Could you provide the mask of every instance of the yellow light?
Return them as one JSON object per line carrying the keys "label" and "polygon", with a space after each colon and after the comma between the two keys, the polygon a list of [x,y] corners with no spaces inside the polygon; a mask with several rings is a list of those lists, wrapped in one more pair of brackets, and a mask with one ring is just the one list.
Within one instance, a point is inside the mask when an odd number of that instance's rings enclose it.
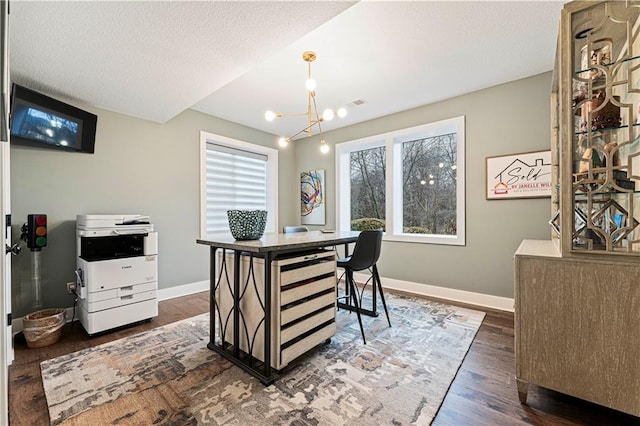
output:
{"label": "yellow light", "polygon": [[[307,95],[307,109],[305,112],[286,114],[275,112],[270,110],[266,111],[264,116],[267,121],[273,121],[274,119],[289,116],[306,116],[306,124],[301,130],[284,138],[279,139],[278,143],[282,147],[286,146],[290,141],[297,139],[299,135],[309,137],[314,136],[314,129],[317,129],[317,134],[321,139],[323,135],[322,123],[333,119],[337,115],[342,118],[346,116],[347,112],[346,108],[342,107],[336,111],[332,109],[326,109],[320,116],[317,106],[317,96],[315,91],[317,84],[316,80],[311,75],[311,65],[316,59],[316,54],[312,51],[304,51],[301,58],[307,63],[307,78],[305,82],[306,89],[310,92]],[[321,145],[321,152],[325,153],[329,152],[329,146],[322,138]]]}
{"label": "yellow light", "polygon": [[315,90],[317,85],[316,80],[312,78],[308,78],[305,83],[305,88],[306,86],[307,90],[311,92]]}
{"label": "yellow light", "polygon": [[325,154],[329,152],[329,147],[325,140],[323,140],[325,139],[321,140],[321,144],[320,149],[321,153]]}
{"label": "yellow light", "polygon": [[327,121],[331,121],[334,117],[334,111],[330,109],[325,109],[322,115],[323,120]]}

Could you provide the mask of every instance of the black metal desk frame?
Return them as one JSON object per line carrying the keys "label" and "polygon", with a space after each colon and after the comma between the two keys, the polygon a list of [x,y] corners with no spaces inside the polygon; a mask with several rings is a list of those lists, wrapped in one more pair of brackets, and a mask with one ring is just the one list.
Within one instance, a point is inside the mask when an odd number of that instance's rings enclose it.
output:
{"label": "black metal desk frame", "polygon": [[[265,385],[271,385],[276,379],[276,374],[271,365],[271,270],[272,262],[277,256],[343,244],[348,251],[348,244],[357,241],[358,232],[339,232],[332,234],[324,234],[317,232],[292,234],[266,234],[261,240],[249,241],[235,241],[229,233],[224,233],[207,235],[205,239],[198,239],[197,243],[210,246],[210,340],[207,347],[260,380]],[[248,285],[255,285],[255,278],[250,282],[254,270],[253,261],[255,257],[264,258],[264,301],[259,300],[265,315],[254,332],[253,341],[261,325],[264,333],[264,362],[253,356],[253,347],[249,344],[249,354],[240,349],[241,320],[248,341],[251,340],[244,320],[240,303]],[[233,268],[233,288],[229,288],[233,297],[232,318],[228,317],[223,320],[215,292],[221,284],[222,273],[227,273],[226,250],[232,251],[234,255]],[[250,271],[246,281],[241,286],[240,273],[240,263],[241,255],[250,255]],[[233,330],[232,343],[228,343],[225,335],[227,327],[226,322],[233,320]],[[222,248],[223,254],[219,272],[216,277],[216,251]],[[216,338],[216,325],[220,330],[219,342]]]}

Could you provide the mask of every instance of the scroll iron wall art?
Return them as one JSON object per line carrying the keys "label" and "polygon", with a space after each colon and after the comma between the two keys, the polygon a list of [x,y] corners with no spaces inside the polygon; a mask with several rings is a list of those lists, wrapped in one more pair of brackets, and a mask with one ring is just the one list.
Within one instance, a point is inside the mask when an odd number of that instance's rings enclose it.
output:
{"label": "scroll iron wall art", "polygon": [[323,170],[314,170],[302,172],[300,176],[301,218],[301,224],[306,225],[325,225],[325,194],[324,190],[325,184],[325,171]]}

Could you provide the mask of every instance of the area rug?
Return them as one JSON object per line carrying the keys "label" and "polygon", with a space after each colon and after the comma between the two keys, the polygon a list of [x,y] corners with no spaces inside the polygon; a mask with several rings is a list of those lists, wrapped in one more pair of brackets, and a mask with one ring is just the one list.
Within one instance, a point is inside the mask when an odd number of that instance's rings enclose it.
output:
{"label": "area rug", "polygon": [[338,332],[330,341],[307,354],[273,384],[267,387],[207,348],[209,326],[208,313],[105,344],[42,362],[41,371],[51,424],[56,425],[355,425],[429,425],[434,418],[467,352],[484,317],[484,313],[423,300],[388,294],[392,327],[388,327],[384,313],[377,318],[363,317],[368,344],[363,344],[355,314],[338,310]]}

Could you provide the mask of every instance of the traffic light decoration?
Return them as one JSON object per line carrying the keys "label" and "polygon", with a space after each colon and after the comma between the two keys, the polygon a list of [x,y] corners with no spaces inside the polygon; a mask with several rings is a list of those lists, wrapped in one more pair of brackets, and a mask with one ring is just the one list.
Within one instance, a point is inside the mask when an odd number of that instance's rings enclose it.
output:
{"label": "traffic light decoration", "polygon": [[38,251],[47,245],[47,216],[44,214],[29,214],[28,217],[27,224],[26,237],[27,247],[33,251]]}

